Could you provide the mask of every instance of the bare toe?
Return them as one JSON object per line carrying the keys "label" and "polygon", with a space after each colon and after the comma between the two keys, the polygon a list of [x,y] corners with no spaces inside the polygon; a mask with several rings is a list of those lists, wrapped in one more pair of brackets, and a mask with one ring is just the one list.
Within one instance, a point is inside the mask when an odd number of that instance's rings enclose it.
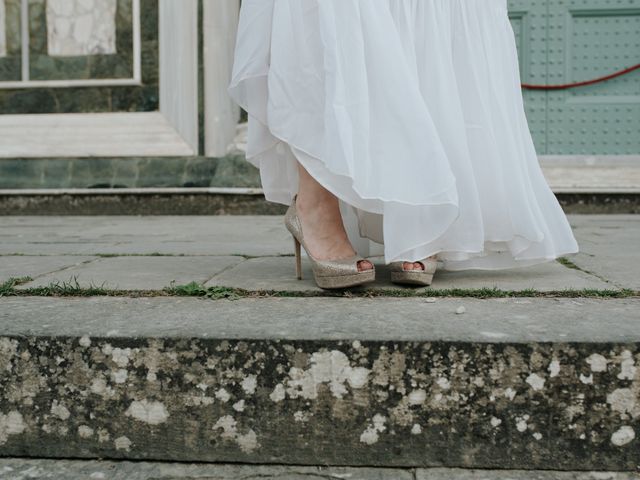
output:
{"label": "bare toe", "polygon": [[359,272],[360,271],[361,272],[374,269],[373,268],[373,264],[370,262],[366,260],[363,260],[358,263]]}

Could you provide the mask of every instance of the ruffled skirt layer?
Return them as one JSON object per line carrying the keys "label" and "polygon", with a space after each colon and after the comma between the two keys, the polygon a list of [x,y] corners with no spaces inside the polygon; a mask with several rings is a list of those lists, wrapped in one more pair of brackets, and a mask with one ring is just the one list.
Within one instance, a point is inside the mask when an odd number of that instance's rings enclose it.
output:
{"label": "ruffled skirt layer", "polygon": [[505,0],[243,0],[233,76],[229,91],[234,99],[249,113],[247,159],[259,168],[266,199],[289,205],[298,187],[297,161],[301,163],[322,185],[356,210],[360,235],[384,244],[385,261],[415,261],[437,253],[447,269],[496,269],[535,264],[577,251],[577,245],[565,216],[542,175],[524,112],[516,48]]}

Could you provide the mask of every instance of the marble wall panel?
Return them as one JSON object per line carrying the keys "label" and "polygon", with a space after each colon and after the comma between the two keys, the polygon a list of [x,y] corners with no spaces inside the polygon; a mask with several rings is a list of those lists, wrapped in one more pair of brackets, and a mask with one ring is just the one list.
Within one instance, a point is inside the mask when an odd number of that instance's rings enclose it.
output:
{"label": "marble wall panel", "polygon": [[47,24],[48,55],[53,56],[73,56],[111,54],[116,53],[116,10],[117,0],[47,0],[46,14]]}
{"label": "marble wall panel", "polygon": [[[142,85],[117,87],[97,86],[61,88],[41,87],[25,89],[0,89],[0,114],[67,113],[125,112],[145,112],[159,110],[158,0],[140,0],[141,47],[142,69]],[[133,0],[116,0],[116,54],[107,54],[64,56],[50,56],[48,52],[47,11],[47,0],[29,0],[30,79],[35,80],[77,80],[131,78],[133,74]],[[21,0],[3,0],[6,4],[7,56],[0,59],[0,81],[17,81],[21,79],[20,34],[20,10]]]}

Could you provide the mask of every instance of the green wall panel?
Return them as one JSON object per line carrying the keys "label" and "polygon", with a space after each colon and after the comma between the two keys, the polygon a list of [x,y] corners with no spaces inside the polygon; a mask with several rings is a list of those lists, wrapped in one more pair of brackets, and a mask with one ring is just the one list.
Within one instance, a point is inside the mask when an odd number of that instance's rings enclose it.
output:
{"label": "green wall panel", "polygon": [[[550,65],[550,79],[554,82],[576,82],[602,76],[640,62],[640,0],[609,1],[597,0],[554,0],[550,5],[549,21],[554,25],[555,35],[550,37],[550,48],[556,55]],[[626,76],[596,85],[565,91],[549,93],[548,147],[552,154],[640,154],[640,72],[634,72]]]}

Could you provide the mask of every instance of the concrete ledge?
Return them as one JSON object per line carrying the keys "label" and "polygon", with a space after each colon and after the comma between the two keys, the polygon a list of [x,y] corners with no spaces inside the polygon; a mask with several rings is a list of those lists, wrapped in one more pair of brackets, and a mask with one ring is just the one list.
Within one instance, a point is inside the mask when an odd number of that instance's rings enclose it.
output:
{"label": "concrete ledge", "polygon": [[389,467],[441,467],[635,471],[640,465],[640,323],[638,299],[598,301],[561,299],[439,300],[432,304],[422,299],[269,299],[214,302],[194,299],[148,298],[62,298],[0,298],[0,456],[26,456],[155,460],[384,466]]}
{"label": "concrete ledge", "polygon": [[0,189],[0,216],[9,215],[279,215],[284,213],[286,207],[268,202],[262,196],[251,193],[246,194],[226,193],[214,193],[198,191],[186,192],[153,191],[149,192],[128,192],[128,189],[119,189],[108,193],[97,191],[93,193],[88,192],[76,193],[68,192],[16,194],[15,190],[5,193]]}
{"label": "concrete ledge", "polygon": [[505,470],[499,471],[451,469],[445,468],[422,469],[351,468],[318,466],[314,467],[288,466],[211,464],[189,464],[141,462],[79,461],[35,459],[0,459],[0,479],[11,480],[63,478],[67,480],[105,479],[112,480],[243,480],[257,479],[272,480],[336,480],[342,479],[355,480],[637,480],[640,476],[632,473],[604,472],[576,472]]}

